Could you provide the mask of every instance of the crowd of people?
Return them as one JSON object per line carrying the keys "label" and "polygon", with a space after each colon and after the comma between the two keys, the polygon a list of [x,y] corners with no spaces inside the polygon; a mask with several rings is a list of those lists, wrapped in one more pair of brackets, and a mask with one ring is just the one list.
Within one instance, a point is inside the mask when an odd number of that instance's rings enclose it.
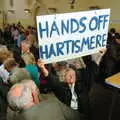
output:
{"label": "crowd of people", "polygon": [[[120,72],[120,34],[116,32],[114,28],[110,29],[108,36],[107,45],[106,49],[101,49],[99,53],[87,56],[65,61],[49,64],[45,64],[43,60],[39,59],[39,49],[37,37],[37,31],[34,27],[28,26],[27,30],[20,23],[17,24],[7,25],[4,30],[5,31],[0,30],[0,120],[62,120],[100,120],[95,117],[95,112],[99,111],[99,103],[95,104],[98,98],[97,96],[99,92],[96,92],[96,85],[100,85],[97,88],[101,87],[102,88],[100,92],[103,92],[103,86],[106,87],[105,79],[108,77]],[[48,93],[51,92],[55,94],[54,98],[45,100],[42,98],[40,93]],[[104,96],[101,97],[99,94],[99,98]]]}

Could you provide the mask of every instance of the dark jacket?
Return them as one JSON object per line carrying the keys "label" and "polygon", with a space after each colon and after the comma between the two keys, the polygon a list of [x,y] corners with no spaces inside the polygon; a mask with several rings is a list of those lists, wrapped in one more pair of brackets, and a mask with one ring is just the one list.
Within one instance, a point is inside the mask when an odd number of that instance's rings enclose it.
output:
{"label": "dark jacket", "polygon": [[1,77],[0,78],[0,93],[1,99],[2,97],[4,101],[7,102],[7,98],[6,97],[10,87],[10,85],[4,83]]}
{"label": "dark jacket", "polygon": [[[83,75],[84,70],[82,69],[81,69],[77,71],[77,77],[78,79],[75,84],[75,88],[74,88],[77,95],[78,101],[78,110],[79,112],[84,114],[86,117],[87,120],[89,116],[89,101],[87,93],[87,89],[86,91],[84,83],[84,77],[83,79],[84,73]],[[53,91],[56,96],[60,101],[69,106],[70,106],[71,101],[72,97],[71,91],[68,85],[69,84],[63,83],[65,82],[60,82],[58,76],[56,76],[51,73],[50,72],[47,78],[48,82],[49,80],[49,84],[50,84]]]}
{"label": "dark jacket", "polygon": [[1,78],[0,79],[0,120],[4,119],[2,120],[4,120],[7,110],[7,106],[8,106],[7,102],[7,98],[6,97],[9,90],[9,86],[4,83],[3,82]]}
{"label": "dark jacket", "polygon": [[114,74],[118,73],[119,71],[120,73],[120,44],[119,44],[113,43],[115,44],[110,45],[107,50],[103,57],[102,58],[101,63],[100,61],[99,72],[97,79],[98,82],[103,83],[104,83],[105,78],[106,78],[113,75]]}

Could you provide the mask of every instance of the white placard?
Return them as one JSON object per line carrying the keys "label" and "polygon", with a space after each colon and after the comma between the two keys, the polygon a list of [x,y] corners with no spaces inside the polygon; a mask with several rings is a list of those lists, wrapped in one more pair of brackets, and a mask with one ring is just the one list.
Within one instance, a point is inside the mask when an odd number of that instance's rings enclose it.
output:
{"label": "white placard", "polygon": [[68,13],[51,15],[37,16],[37,27],[39,43],[40,58],[45,59],[43,60],[47,63],[57,62],[75,58],[82,56],[89,55],[95,53],[97,53],[101,48],[105,48],[106,46],[108,30],[109,25],[110,13],[110,9],[100,9],[102,10],[97,10],[81,12]]}

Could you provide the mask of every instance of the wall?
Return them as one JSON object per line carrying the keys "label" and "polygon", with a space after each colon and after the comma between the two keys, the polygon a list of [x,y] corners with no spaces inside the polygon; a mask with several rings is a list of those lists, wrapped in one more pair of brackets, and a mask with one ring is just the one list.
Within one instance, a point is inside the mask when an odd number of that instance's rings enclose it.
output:
{"label": "wall", "polygon": [[[77,11],[84,11],[89,10],[87,9],[91,6],[95,6],[97,5],[101,7],[102,8],[110,8],[111,10],[110,24],[110,28],[112,27],[116,27],[114,28],[118,29],[116,30],[120,32],[120,14],[119,16],[120,8],[120,0],[111,0],[113,1],[107,0],[76,0],[75,7],[75,9],[70,9],[70,5],[68,1],[70,0],[48,0],[50,1],[46,0],[43,0],[44,4],[46,4],[47,8],[52,7],[58,8],[57,9],[56,13],[72,12]],[[40,11],[39,13],[36,14],[39,15]]]}
{"label": "wall", "polygon": [[[15,23],[19,21],[25,26],[27,26],[33,23],[31,17],[32,17],[31,14],[28,14],[24,12],[24,9],[29,7],[27,6],[29,5],[27,5],[25,0],[13,0],[13,4],[14,3],[12,8],[10,5],[9,0],[3,0],[5,1],[4,6],[4,11],[6,12],[7,16],[7,23]],[[15,13],[14,14],[7,11],[9,10],[15,10]]]}
{"label": "wall", "polygon": [[[10,0],[0,0],[0,9],[4,9],[4,10],[7,15],[8,23],[18,22],[19,21],[25,26],[29,25],[29,24],[33,25],[35,24],[36,16],[39,15],[50,14],[63,13],[79,11],[84,11],[88,10],[89,6],[93,6],[97,5],[101,7],[102,8],[111,8],[110,26],[110,27],[114,27],[117,28],[118,31],[120,31],[120,20],[119,9],[120,1],[118,0],[111,1],[109,0],[76,0],[74,7],[76,8],[72,9],[70,7],[69,0],[12,0],[14,1],[14,5],[12,8],[9,3]],[[29,8],[33,11],[32,12],[31,14],[26,14],[24,11],[25,8]],[[15,14],[8,13],[7,10],[8,10],[11,9],[15,10]],[[48,10],[48,8],[56,8],[56,13],[52,12],[53,11]],[[1,26],[3,22],[2,19],[3,17],[1,13],[0,16],[0,26]],[[36,1],[40,3],[39,4],[37,3],[35,4]],[[38,6],[40,7],[37,7]]]}
{"label": "wall", "polygon": [[5,1],[1,0],[0,3],[0,12],[1,10],[0,15],[0,28],[3,28],[3,14],[4,2]]}
{"label": "wall", "polygon": [[[77,11],[86,10],[88,9],[86,5],[87,5],[89,0],[76,0],[76,2],[74,6],[75,6],[75,9],[71,9],[70,7],[69,0],[48,0],[50,1],[46,0],[13,0],[14,2],[14,4],[12,8],[10,5],[10,0],[4,0],[4,10],[7,16],[7,23],[12,23],[16,22],[15,23],[19,21],[25,26],[29,25],[33,25],[35,24],[36,16],[38,15],[53,14],[55,14],[47,9],[50,8],[54,8],[54,6],[57,10],[56,13],[60,13],[73,12]],[[33,11],[32,12],[31,14],[26,14],[24,11],[25,8],[29,8]],[[8,14],[8,10],[12,10],[10,9],[15,10],[15,14],[9,13]],[[38,6],[38,5],[39,4],[35,4],[35,1],[38,1],[40,5],[39,6],[40,7],[36,9],[36,5]],[[1,9],[1,5],[0,7]]]}
{"label": "wall", "polygon": [[[76,0],[75,4],[74,5],[75,8],[73,9],[70,8],[70,1],[68,0],[48,0],[50,1],[46,0],[43,0],[42,2],[45,6],[46,4],[46,8],[56,8],[57,9],[56,13],[63,13],[72,12],[86,10],[88,9],[87,6],[90,0]],[[49,11],[48,9],[48,13],[51,14]]]}

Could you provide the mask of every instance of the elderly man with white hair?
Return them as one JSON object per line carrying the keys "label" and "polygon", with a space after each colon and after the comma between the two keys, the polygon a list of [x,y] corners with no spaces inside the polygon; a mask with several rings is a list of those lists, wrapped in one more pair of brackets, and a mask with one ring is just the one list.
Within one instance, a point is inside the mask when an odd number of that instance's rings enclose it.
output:
{"label": "elderly man with white hair", "polygon": [[[35,85],[34,81],[29,79],[28,81],[28,79],[26,80],[23,79],[21,82],[20,81],[16,83],[20,83],[21,83],[25,85],[30,87],[32,90],[35,97],[34,96],[34,100],[36,104],[39,103],[40,97],[40,92],[36,85]],[[18,113],[19,109],[18,111],[14,110],[14,109],[13,105],[11,108],[10,106],[10,104],[7,110],[7,120],[17,120],[17,116],[19,115],[19,111]],[[25,100],[27,100],[26,98]],[[15,84],[15,83],[14,82],[14,84]],[[13,97],[13,99],[14,99],[14,98]],[[12,109],[12,110],[11,111],[11,109]]]}
{"label": "elderly man with white hair", "polygon": [[48,100],[42,100],[44,101],[39,100],[39,96],[37,90],[34,89],[38,88],[34,86],[36,86],[33,81],[30,84],[30,80],[26,81],[22,81],[21,83],[13,85],[12,87],[8,93],[8,101],[9,105],[14,111],[18,111],[19,113],[19,114],[16,120],[84,120],[84,116],[79,114],[77,111],[75,111],[63,104],[59,101],[58,100],[53,98]]}

